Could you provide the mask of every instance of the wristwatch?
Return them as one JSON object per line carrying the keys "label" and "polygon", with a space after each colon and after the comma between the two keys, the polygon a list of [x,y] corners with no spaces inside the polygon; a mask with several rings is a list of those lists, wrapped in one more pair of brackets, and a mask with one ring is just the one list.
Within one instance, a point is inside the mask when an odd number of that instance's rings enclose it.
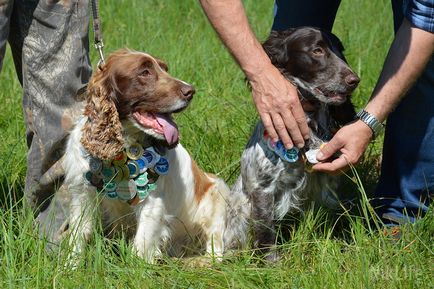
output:
{"label": "wristwatch", "polygon": [[374,139],[382,132],[384,128],[384,124],[380,122],[371,114],[363,109],[357,113],[356,117],[362,121],[372,130],[373,134],[373,139]]}

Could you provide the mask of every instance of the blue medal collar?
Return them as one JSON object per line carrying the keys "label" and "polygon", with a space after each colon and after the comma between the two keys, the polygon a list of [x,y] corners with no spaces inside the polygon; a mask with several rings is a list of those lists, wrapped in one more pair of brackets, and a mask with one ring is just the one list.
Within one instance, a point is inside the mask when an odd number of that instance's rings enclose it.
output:
{"label": "blue medal collar", "polygon": [[143,146],[137,143],[133,143],[117,155],[113,160],[105,161],[90,156],[88,159],[89,163],[89,171],[85,173],[85,180],[90,184],[96,187],[99,193],[110,199],[115,199],[124,201],[133,206],[141,202],[147,198],[151,192],[157,188],[156,182],[160,175],[166,175],[169,170],[169,163],[166,157],[161,154],[161,149],[154,147],[143,148]]}
{"label": "blue medal collar", "polygon": [[266,131],[265,130],[263,135],[262,140],[266,145],[269,149],[279,156],[283,161],[290,163],[294,163],[298,161],[299,159],[300,150],[296,147],[294,147],[290,149],[286,149],[283,143],[280,139],[276,142],[273,141],[270,137]]}

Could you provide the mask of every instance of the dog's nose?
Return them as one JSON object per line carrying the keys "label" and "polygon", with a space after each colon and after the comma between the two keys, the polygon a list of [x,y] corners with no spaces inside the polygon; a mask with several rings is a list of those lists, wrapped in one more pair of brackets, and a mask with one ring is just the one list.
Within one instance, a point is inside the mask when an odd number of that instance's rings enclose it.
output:
{"label": "dog's nose", "polygon": [[353,86],[357,86],[360,81],[360,78],[356,75],[352,73],[350,74],[345,77],[345,81],[348,85]]}
{"label": "dog's nose", "polygon": [[189,85],[183,85],[181,88],[181,92],[184,97],[187,101],[190,101],[192,98],[195,92],[195,90],[193,86]]}

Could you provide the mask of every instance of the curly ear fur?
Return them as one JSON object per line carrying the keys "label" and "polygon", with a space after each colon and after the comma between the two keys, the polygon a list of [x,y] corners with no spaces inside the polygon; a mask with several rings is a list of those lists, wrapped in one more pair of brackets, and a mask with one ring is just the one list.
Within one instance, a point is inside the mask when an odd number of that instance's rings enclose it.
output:
{"label": "curly ear fur", "polygon": [[116,98],[115,89],[111,83],[112,81],[107,74],[107,67],[102,67],[102,69],[95,73],[88,86],[87,93],[87,103],[83,114],[89,118],[83,128],[81,142],[84,148],[92,155],[100,159],[106,160],[113,159],[119,152],[123,150],[124,141],[122,135],[122,127],[114,101]]}
{"label": "curly ear fur", "polygon": [[285,39],[294,32],[295,28],[291,28],[284,31],[272,31],[267,39],[263,44],[263,48],[271,60],[272,64],[279,68],[283,68],[289,60],[289,56],[287,52]]}

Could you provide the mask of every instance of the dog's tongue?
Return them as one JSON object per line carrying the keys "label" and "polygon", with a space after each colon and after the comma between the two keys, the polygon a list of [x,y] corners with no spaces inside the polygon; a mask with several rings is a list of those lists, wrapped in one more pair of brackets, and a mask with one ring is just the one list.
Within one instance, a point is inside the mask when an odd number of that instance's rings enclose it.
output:
{"label": "dog's tongue", "polygon": [[179,134],[177,126],[170,117],[160,114],[155,114],[156,119],[163,129],[164,135],[166,140],[169,145],[171,145],[177,142],[179,138]]}

